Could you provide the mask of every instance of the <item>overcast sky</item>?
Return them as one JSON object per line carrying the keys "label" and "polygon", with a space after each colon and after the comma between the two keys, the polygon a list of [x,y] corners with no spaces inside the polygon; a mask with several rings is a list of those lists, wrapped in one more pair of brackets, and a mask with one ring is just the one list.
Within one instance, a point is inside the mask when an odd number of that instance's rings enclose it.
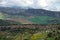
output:
{"label": "overcast sky", "polygon": [[53,11],[60,11],[60,0],[0,0],[0,6],[8,7],[17,6],[22,7],[26,8],[24,7],[28,8],[31,7],[29,8],[41,9],[45,9]]}

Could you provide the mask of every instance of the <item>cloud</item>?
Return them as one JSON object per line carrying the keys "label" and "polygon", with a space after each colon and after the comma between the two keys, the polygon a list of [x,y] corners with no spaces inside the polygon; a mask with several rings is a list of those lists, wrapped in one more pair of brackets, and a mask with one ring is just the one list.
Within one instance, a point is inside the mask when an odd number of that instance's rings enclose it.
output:
{"label": "cloud", "polygon": [[8,3],[5,1],[0,1],[0,5],[3,6],[4,6]]}
{"label": "cloud", "polygon": [[14,6],[25,7],[29,8],[30,6],[30,8],[41,9],[42,8],[43,9],[55,11],[60,11],[60,0],[1,0],[0,2],[0,6],[3,6],[7,7],[5,6],[9,7]]}

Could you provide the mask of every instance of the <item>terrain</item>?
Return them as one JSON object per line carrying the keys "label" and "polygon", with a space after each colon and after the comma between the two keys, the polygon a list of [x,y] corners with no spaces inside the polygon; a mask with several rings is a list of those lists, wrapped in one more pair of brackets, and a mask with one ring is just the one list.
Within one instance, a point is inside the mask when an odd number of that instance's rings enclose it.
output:
{"label": "terrain", "polygon": [[14,25],[10,26],[12,25],[8,26],[0,26],[0,40],[60,40],[60,25],[43,25],[39,24],[41,25],[36,24],[30,25],[32,24],[25,25],[27,24],[22,24],[20,25]]}
{"label": "terrain", "polygon": [[58,11],[59,12],[55,11],[50,11],[42,9],[31,9],[33,8],[25,9],[19,8],[13,7],[15,8],[11,7],[0,7],[0,16],[1,14],[0,19],[9,20],[10,20],[22,23],[23,24],[60,24],[60,12]]}
{"label": "terrain", "polygon": [[0,26],[4,26],[13,25],[20,25],[22,23],[14,21],[10,20],[4,20],[0,19]]}
{"label": "terrain", "polygon": [[50,11],[42,9],[30,9],[32,8],[27,9],[23,9],[14,7],[15,8],[5,7],[0,7],[0,40],[60,40],[60,12],[55,12],[57,11],[53,12],[55,11]]}

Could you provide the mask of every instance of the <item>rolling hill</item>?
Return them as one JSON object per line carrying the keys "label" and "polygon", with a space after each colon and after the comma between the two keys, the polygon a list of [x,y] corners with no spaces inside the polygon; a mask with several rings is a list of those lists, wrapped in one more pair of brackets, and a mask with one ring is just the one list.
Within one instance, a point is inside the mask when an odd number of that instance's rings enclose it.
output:
{"label": "rolling hill", "polygon": [[0,19],[0,26],[4,26],[13,25],[17,25],[21,24],[21,23],[9,20],[4,20]]}
{"label": "rolling hill", "polygon": [[[20,22],[23,24],[27,24],[25,23],[29,24],[33,24],[31,23],[36,24],[60,24],[60,12],[58,11],[59,12],[55,11],[50,11],[42,9],[34,9],[30,8],[28,9],[24,9],[13,7],[15,8],[11,7],[0,7],[0,12],[7,17],[3,18],[7,20],[7,18],[14,19],[10,21],[17,21],[17,23],[19,19],[19,23]],[[16,19],[18,20],[15,20]],[[22,20],[22,21],[21,22],[21,20]]]}
{"label": "rolling hill", "polygon": [[42,9],[26,9],[16,8],[4,7],[0,7],[0,12],[5,13],[3,14],[15,15],[28,16],[49,16],[56,17],[60,17],[60,12],[54,11],[50,11]]}

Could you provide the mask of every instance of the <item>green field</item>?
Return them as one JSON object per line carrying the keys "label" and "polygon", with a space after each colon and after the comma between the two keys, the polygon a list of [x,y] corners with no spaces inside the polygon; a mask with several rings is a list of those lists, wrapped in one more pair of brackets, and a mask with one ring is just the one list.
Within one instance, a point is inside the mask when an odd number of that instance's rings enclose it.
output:
{"label": "green field", "polygon": [[[34,22],[35,24],[49,24],[50,23],[54,24],[54,21],[55,23],[58,23],[58,21],[60,21],[60,20],[54,17],[50,17],[50,16],[35,16],[35,17],[27,19],[30,21]],[[49,22],[50,21],[50,22]],[[53,21],[53,22],[52,22]],[[56,22],[55,22],[56,21]]]}
{"label": "green field", "polygon": [[[0,14],[0,19],[5,20],[7,20],[16,21],[17,23],[20,22],[20,24],[25,24],[25,23],[28,24],[52,24],[57,23],[55,24],[60,24],[60,19],[55,17],[49,16],[26,16],[14,15],[10,15],[4,14],[4,16],[1,12]],[[19,22],[19,20],[20,20],[20,21]],[[13,23],[13,22],[12,21],[12,23]],[[28,23],[26,23],[26,22],[27,22]]]}

